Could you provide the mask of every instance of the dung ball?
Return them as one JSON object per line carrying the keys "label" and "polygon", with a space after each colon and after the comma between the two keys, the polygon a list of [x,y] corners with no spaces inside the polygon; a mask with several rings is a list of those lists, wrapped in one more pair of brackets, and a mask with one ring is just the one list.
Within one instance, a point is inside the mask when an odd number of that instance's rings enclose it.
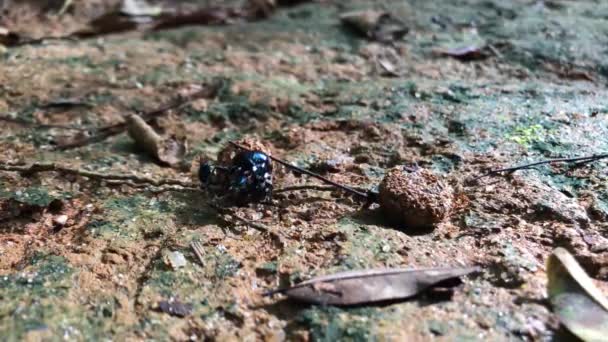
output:
{"label": "dung ball", "polygon": [[[223,149],[219,151],[217,158],[217,164],[224,166],[230,165],[233,160],[238,153],[243,151],[237,147],[230,144],[227,144]],[[236,141],[236,143],[252,151],[260,151],[268,155],[272,154],[270,148],[258,140],[251,138],[246,138]]]}
{"label": "dung ball", "polygon": [[424,169],[408,170],[402,166],[390,169],[382,181],[379,188],[379,200],[382,210],[390,221],[408,228],[421,229],[430,228],[447,218],[452,209],[454,198],[454,193],[452,188],[431,171]]}

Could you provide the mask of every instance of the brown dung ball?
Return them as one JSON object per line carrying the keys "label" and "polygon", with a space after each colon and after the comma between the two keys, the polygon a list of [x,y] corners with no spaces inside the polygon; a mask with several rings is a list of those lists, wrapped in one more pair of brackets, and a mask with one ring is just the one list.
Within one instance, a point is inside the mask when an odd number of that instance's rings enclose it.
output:
{"label": "brown dung ball", "polygon": [[[242,151],[242,150],[228,143],[223,149],[219,151],[217,158],[217,164],[225,166],[230,164],[237,153]],[[269,147],[268,147],[258,140],[251,138],[245,138],[234,142],[252,151],[260,151],[268,155],[271,155],[271,151]]]}
{"label": "brown dung ball", "polygon": [[451,211],[453,204],[454,194],[452,188],[429,170],[421,169],[410,171],[401,166],[390,169],[379,186],[379,201],[382,209],[390,221],[413,229],[429,228],[447,218]]}

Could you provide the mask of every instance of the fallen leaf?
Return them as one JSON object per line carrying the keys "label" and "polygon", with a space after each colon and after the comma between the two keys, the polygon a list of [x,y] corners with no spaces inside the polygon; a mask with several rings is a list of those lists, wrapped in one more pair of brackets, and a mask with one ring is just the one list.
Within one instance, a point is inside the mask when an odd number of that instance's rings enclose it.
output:
{"label": "fallen leaf", "polygon": [[398,76],[401,74],[397,71],[397,67],[392,62],[387,59],[383,58],[378,58],[378,63],[381,67],[384,72],[382,73],[383,75],[394,76]]}
{"label": "fallen leaf", "polygon": [[109,34],[124,32],[134,30],[138,28],[140,23],[132,17],[123,15],[119,12],[110,12],[96,18],[89,23],[89,27],[72,33],[69,37],[80,38],[89,38]]}
{"label": "fallen leaf", "polygon": [[363,11],[358,11],[348,12],[341,15],[340,18],[343,24],[353,29],[362,35],[370,39],[386,43],[401,39],[409,30],[402,21],[396,18],[386,11],[365,10]]}
{"label": "fallen leaf", "polygon": [[464,61],[480,60],[489,57],[489,54],[484,50],[486,48],[475,45],[470,45],[461,47],[444,50],[437,50],[433,53],[437,54],[435,55],[451,57],[459,60]]}
{"label": "fallen leaf", "polygon": [[585,341],[605,341],[608,334],[608,300],[594,284],[592,280],[569,252],[563,248],[556,248],[547,261],[548,293],[553,310],[561,322],[565,326],[574,334]]}
{"label": "fallen leaf", "polygon": [[190,25],[217,25],[228,24],[238,19],[245,18],[245,13],[238,8],[222,7],[211,7],[194,10],[190,12],[180,13],[164,16],[154,23],[153,30],[157,30],[175,28]]}
{"label": "fallen leaf", "polygon": [[352,305],[402,299],[411,297],[441,282],[466,275],[481,270],[477,267],[465,267],[463,268],[436,268],[414,269],[374,269],[343,272],[331,275],[317,277],[307,281],[297,284],[290,288],[274,290],[264,295],[271,295],[277,293],[282,293],[295,300],[309,303],[327,305]]}
{"label": "fallen leaf", "polygon": [[164,138],[157,134],[151,126],[150,126],[138,115],[133,114],[127,118],[129,135],[131,136],[138,146],[139,146],[150,155],[165,164],[172,166],[177,165],[183,158],[186,153],[186,146],[183,141],[179,141],[172,138]]}

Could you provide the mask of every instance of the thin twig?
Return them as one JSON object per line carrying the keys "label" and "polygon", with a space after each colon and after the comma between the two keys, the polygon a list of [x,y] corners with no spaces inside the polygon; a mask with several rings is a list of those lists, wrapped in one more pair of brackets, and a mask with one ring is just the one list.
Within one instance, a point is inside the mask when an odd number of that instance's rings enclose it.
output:
{"label": "thin twig", "polygon": [[[288,163],[282,160],[272,156],[268,155],[272,160],[290,169],[307,175],[318,179],[324,182],[342,190],[350,193],[360,197],[368,201],[370,198],[369,194],[357,190],[348,186],[342,185],[320,175],[310,171]],[[249,149],[235,142],[231,141],[229,143],[238,148],[248,151],[250,151]]]}
{"label": "thin twig", "polygon": [[175,179],[162,179],[158,180],[152,178],[136,176],[137,175],[117,174],[105,173],[74,168],[72,168],[54,163],[36,163],[29,165],[24,165],[5,163],[0,163],[0,171],[18,172],[25,176],[29,176],[41,172],[57,172],[67,174],[77,175],[93,179],[107,180],[117,182],[121,181],[125,184],[129,185],[130,183],[139,184],[145,184],[157,187],[161,186],[174,185],[181,186],[185,188],[195,188],[196,184]]}
{"label": "thin twig", "polygon": [[[148,123],[157,117],[171,110],[177,110],[197,99],[214,97],[219,88],[219,84],[213,84],[205,87],[201,90],[185,98],[181,98],[154,110],[146,112],[140,115]],[[123,122],[103,127],[96,130],[97,134],[93,136],[58,146],[57,149],[61,150],[65,150],[84,146],[93,143],[100,142],[112,136],[117,135],[125,131],[128,126],[126,121]]]}
{"label": "thin twig", "polygon": [[558,163],[583,163],[583,164],[599,160],[608,158],[608,154],[597,154],[595,155],[587,156],[571,158],[560,158],[544,160],[536,162],[521,165],[517,166],[509,167],[499,169],[491,170],[475,179],[479,179],[496,174],[503,173],[512,173],[519,170],[528,169],[532,168],[536,166],[547,164]]}
{"label": "thin twig", "polygon": [[278,189],[274,190],[273,193],[281,193],[295,191],[307,190],[324,191],[333,191],[337,189],[333,186],[328,186],[320,185],[308,184],[310,185],[305,185],[291,186]]}
{"label": "thin twig", "polygon": [[87,129],[79,127],[72,126],[66,125],[48,124],[44,124],[30,121],[22,118],[18,118],[12,117],[8,115],[0,115],[0,121],[8,122],[16,124],[23,126],[32,126],[36,128],[44,129],[49,128],[63,129],[70,130],[87,131]]}

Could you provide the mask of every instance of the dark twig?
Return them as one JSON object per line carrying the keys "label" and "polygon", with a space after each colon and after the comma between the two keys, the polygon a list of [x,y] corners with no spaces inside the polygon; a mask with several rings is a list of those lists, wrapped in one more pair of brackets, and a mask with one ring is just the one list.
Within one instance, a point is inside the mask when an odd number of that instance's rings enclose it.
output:
{"label": "dark twig", "polygon": [[[214,97],[219,88],[219,84],[214,84],[205,87],[201,90],[189,96],[175,100],[168,104],[154,110],[139,115],[148,123],[152,120],[171,110],[177,110],[197,99]],[[64,150],[80,147],[93,143],[100,142],[112,136],[117,135],[125,131],[128,127],[127,122],[123,122],[103,127],[96,130],[97,134],[93,136],[58,146],[57,149]]]}
{"label": "dark twig", "polygon": [[273,193],[281,193],[295,191],[307,190],[324,191],[334,191],[336,188],[333,186],[326,186],[322,185],[309,184],[307,185],[290,186],[274,190],[273,189]]}
{"label": "dark twig", "polygon": [[[269,156],[272,160],[290,169],[309,176],[313,177],[342,190],[360,197],[368,201],[370,197],[367,193],[359,191],[355,189],[335,182],[318,174],[288,163],[284,161],[270,155]],[[250,150],[245,147],[235,142],[232,141],[229,143],[238,148],[245,150]]]}
{"label": "dark twig", "polygon": [[73,168],[53,163],[36,163],[29,165],[25,165],[0,163],[0,171],[18,172],[24,176],[28,176],[42,172],[57,172],[67,174],[77,175],[93,179],[106,180],[115,182],[121,182],[124,184],[145,184],[157,187],[175,185],[190,189],[197,186],[189,182],[173,179],[163,179],[159,180],[151,178],[132,175],[104,173]]}
{"label": "dark twig", "polygon": [[504,168],[499,169],[491,170],[475,179],[479,179],[496,174],[503,173],[512,173],[516,171],[526,169],[530,169],[536,166],[547,164],[558,163],[569,163],[584,164],[595,161],[608,158],[608,154],[597,154],[595,155],[587,156],[571,158],[562,158],[550,159],[516,166]]}
{"label": "dark twig", "polygon": [[51,128],[83,131],[87,131],[87,129],[79,127],[71,126],[67,125],[47,124],[38,123],[27,120],[22,118],[18,118],[12,117],[8,115],[0,115],[0,121],[8,122],[16,124],[23,126],[32,126],[38,128],[44,129]]}

